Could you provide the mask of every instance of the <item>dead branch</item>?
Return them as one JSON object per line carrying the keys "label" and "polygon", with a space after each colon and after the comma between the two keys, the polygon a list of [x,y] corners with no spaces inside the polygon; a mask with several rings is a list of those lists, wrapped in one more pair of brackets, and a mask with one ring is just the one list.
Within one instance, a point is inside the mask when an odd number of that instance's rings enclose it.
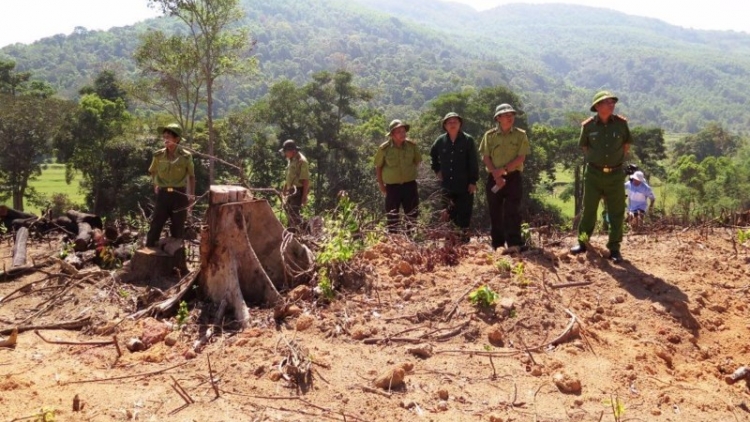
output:
{"label": "dead branch", "polygon": [[185,400],[186,404],[196,403],[195,402],[192,398],[187,392],[171,374],[170,377],[172,380],[174,384],[172,386],[179,395]]}
{"label": "dead branch", "polygon": [[386,337],[382,338],[369,338],[363,340],[363,344],[371,345],[374,344],[378,344],[382,342],[402,342],[414,344],[418,344],[424,342],[424,339],[416,338],[412,338],[404,337],[406,338],[394,337]]}
{"label": "dead branch", "polygon": [[219,398],[220,397],[220,393],[217,385],[215,380],[213,376],[213,371],[211,365],[210,359],[210,355],[206,354],[207,358],[209,373],[209,380],[214,391],[216,395],[215,398]]}
{"label": "dead branch", "polygon": [[463,298],[469,294],[478,287],[480,283],[477,283],[464,293],[455,301],[451,310],[446,316],[443,320],[444,322],[448,322],[456,311],[460,303],[463,299]]}
{"label": "dead branch", "polygon": [[548,286],[554,289],[559,289],[563,288],[574,287],[585,286],[593,284],[593,282],[587,281],[584,281],[580,282],[574,282],[561,284],[551,285]]}
{"label": "dead branch", "polygon": [[86,341],[82,342],[61,340],[51,340],[44,337],[39,331],[35,329],[34,333],[41,338],[44,342],[49,344],[68,345],[84,345],[88,346],[107,345],[113,344],[113,340],[93,341]]}
{"label": "dead branch", "polygon": [[10,269],[5,269],[5,267],[3,271],[0,271],[0,282],[7,282],[12,281],[18,277],[35,271],[36,270],[50,265],[51,259],[46,259],[46,260],[33,264],[29,264],[22,266],[15,267]]}
{"label": "dead branch", "polygon": [[160,315],[167,312],[177,305],[184,296],[190,289],[195,281],[200,269],[196,269],[189,273],[178,282],[178,284],[169,289],[166,293],[168,293],[174,289],[179,289],[176,294],[163,301],[151,305],[147,308],[132,314],[128,317],[136,320],[146,316],[153,316]]}
{"label": "dead branch", "polygon": [[108,381],[120,380],[125,379],[136,378],[160,374],[172,369],[185,365],[189,362],[187,361],[165,368],[155,371],[130,375],[97,379],[91,379],[65,382],[61,382],[60,385],[66,385],[75,384],[90,383]]}
{"label": "dead branch", "polygon": [[76,320],[40,325],[26,325],[10,328],[0,329],[0,334],[4,335],[10,333],[17,328],[19,333],[27,331],[40,329],[44,330],[57,329],[66,329],[70,330],[75,329],[79,329],[87,325],[91,321],[89,316]]}
{"label": "dead branch", "polygon": [[386,392],[379,389],[374,388],[364,385],[359,385],[360,388],[365,392],[372,393],[380,395],[384,397],[390,398],[392,397],[392,393]]}

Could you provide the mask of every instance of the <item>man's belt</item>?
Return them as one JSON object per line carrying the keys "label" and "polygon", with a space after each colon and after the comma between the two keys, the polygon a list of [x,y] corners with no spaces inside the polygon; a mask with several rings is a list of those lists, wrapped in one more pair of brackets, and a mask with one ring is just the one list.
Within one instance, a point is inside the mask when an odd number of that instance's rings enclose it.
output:
{"label": "man's belt", "polygon": [[587,164],[603,172],[604,173],[609,173],[619,169],[622,167],[622,163],[614,166],[601,166],[593,163],[589,163]]}
{"label": "man's belt", "polygon": [[184,193],[186,190],[186,188],[184,187],[159,187],[160,192],[161,191],[170,192],[170,193],[175,191]]}

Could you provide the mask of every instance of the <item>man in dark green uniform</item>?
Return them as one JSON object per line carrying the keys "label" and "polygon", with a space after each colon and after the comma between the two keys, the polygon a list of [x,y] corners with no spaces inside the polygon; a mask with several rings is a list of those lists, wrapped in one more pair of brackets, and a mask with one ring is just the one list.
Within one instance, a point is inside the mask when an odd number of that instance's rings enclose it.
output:
{"label": "man in dark green uniform", "polygon": [[309,163],[305,156],[301,153],[296,145],[295,141],[290,139],[285,141],[279,152],[283,154],[288,161],[285,180],[284,194],[287,194],[285,208],[287,213],[288,227],[297,227],[302,223],[301,210],[307,203],[309,191]]}
{"label": "man in dark green uniform", "polygon": [[400,210],[402,207],[406,218],[405,224],[407,231],[412,232],[418,215],[419,200],[417,182],[418,167],[421,162],[421,155],[416,143],[406,138],[410,126],[399,120],[394,120],[390,123],[387,135],[390,139],[379,146],[374,159],[377,180],[380,190],[385,196],[385,210],[387,214],[387,221],[388,231],[392,233],[400,231]]}
{"label": "man in dark green uniform", "polygon": [[473,209],[474,195],[478,178],[478,163],[476,146],[473,137],[462,131],[462,119],[456,112],[449,112],[442,120],[442,127],[445,133],[436,139],[430,151],[431,159],[431,167],[441,184],[443,199],[451,221],[462,230],[461,239],[465,244],[470,240],[468,232]]}
{"label": "man in dark green uniform", "polygon": [[502,253],[516,253],[527,249],[521,233],[521,225],[520,204],[523,192],[522,187],[522,176],[525,158],[530,152],[530,144],[525,131],[514,126],[516,111],[510,104],[501,104],[496,107],[494,116],[497,126],[485,133],[479,148],[483,161],[489,174],[486,186],[486,196],[489,207],[491,222],[491,245],[493,250],[508,245]]}
{"label": "man in dark green uniform", "polygon": [[623,260],[620,249],[623,233],[623,223],[625,211],[625,192],[623,186],[624,173],[623,164],[633,140],[626,119],[613,113],[618,98],[608,91],[599,91],[593,98],[591,110],[598,115],[583,121],[579,144],[584,151],[586,166],[584,177],[584,192],[582,217],[579,226],[579,244],[570,250],[574,254],[586,252],[586,244],[581,240],[590,238],[595,226],[599,201],[603,197],[606,204],[610,226],[608,247],[612,261],[619,264]]}
{"label": "man in dark green uniform", "polygon": [[194,200],[195,182],[194,166],[191,154],[179,146],[181,139],[182,129],[178,124],[174,123],[157,129],[162,137],[165,147],[155,152],[149,170],[157,197],[155,208],[146,241],[146,247],[154,247],[167,220],[171,220],[170,235],[175,238],[183,238],[185,222],[190,204]]}

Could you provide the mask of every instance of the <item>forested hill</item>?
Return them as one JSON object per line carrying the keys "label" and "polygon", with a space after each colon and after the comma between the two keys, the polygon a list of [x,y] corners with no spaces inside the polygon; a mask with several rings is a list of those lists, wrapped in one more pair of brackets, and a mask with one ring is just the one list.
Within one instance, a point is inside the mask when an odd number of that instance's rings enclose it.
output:
{"label": "forested hill", "polygon": [[[603,87],[615,90],[622,100],[621,111],[640,124],[654,124],[671,131],[694,131],[714,120],[731,129],[746,130],[750,125],[750,35],[742,33],[691,30],[672,26],[657,20],[626,15],[604,9],[565,5],[508,5],[481,12],[462,5],[424,0],[358,0],[359,4],[340,0],[243,0],[247,13],[246,22],[258,44],[254,51],[260,62],[260,73],[225,85],[219,105],[222,109],[251,102],[276,81],[287,78],[303,83],[314,71],[344,68],[356,75],[357,83],[375,91],[375,105],[386,108],[389,114],[413,114],[439,93],[503,83],[521,95],[530,121],[566,124],[568,114],[585,112],[592,92]],[[104,32],[80,29],[68,36],[58,35],[30,45],[6,46],[0,53],[17,60],[19,70],[27,70],[56,86],[65,95],[71,96],[103,68],[113,68],[127,78],[136,72],[130,57],[138,41],[137,34],[152,28],[166,29],[180,27],[175,21],[162,18]]]}

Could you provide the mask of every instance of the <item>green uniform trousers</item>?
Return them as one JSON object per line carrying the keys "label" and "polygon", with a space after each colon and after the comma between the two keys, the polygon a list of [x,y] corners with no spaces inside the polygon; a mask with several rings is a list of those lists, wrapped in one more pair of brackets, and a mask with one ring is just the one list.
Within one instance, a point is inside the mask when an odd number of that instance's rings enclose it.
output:
{"label": "green uniform trousers", "polygon": [[603,196],[607,211],[610,227],[607,248],[611,251],[620,251],[620,245],[622,240],[626,198],[623,183],[624,175],[622,168],[608,173],[587,164],[584,176],[584,187],[582,216],[579,226],[579,236],[585,233],[590,238],[594,230],[597,218],[598,205]]}

